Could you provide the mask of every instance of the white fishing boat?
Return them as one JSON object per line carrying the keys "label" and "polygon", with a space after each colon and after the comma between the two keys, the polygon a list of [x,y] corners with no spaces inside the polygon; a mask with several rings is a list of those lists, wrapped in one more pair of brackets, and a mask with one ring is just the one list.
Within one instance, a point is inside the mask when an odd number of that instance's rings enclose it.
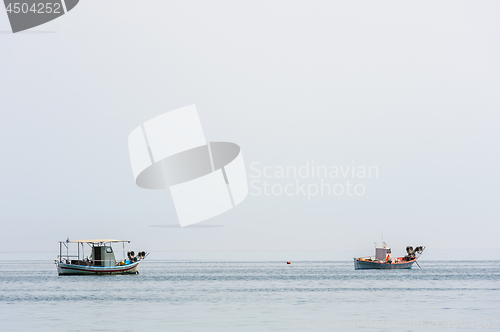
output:
{"label": "white fishing boat", "polygon": [[[149,255],[146,251],[138,252],[136,256],[135,251],[128,251],[125,257],[125,243],[130,243],[130,241],[110,239],[79,240],[75,241],[68,240],[59,242],[59,255],[55,262],[59,275],[89,275],[132,274],[138,274],[138,269],[140,261]],[[111,244],[122,243],[123,253],[123,258],[120,262],[115,259],[115,252]],[[85,257],[85,251],[87,245],[89,256]],[[74,243],[77,247],[76,254],[75,253]]]}

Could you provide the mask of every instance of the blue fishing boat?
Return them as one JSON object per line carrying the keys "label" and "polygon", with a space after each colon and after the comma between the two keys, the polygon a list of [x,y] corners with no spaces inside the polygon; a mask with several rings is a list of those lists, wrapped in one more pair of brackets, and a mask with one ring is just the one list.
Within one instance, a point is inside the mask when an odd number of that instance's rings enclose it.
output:
{"label": "blue fishing boat", "polygon": [[418,266],[417,260],[423,252],[426,246],[419,246],[414,249],[412,246],[407,246],[406,249],[407,255],[400,257],[393,257],[391,248],[387,247],[386,243],[384,242],[382,247],[376,248],[375,256],[367,256],[354,258],[354,264],[355,270],[362,269],[410,269],[415,262]]}
{"label": "blue fishing boat", "polygon": [[[138,274],[139,262],[150,254],[143,251],[136,254],[134,251],[128,251],[125,258],[125,243],[131,243],[128,241],[109,239],[83,240],[72,241],[68,240],[59,242],[59,255],[55,262],[57,269],[59,275],[100,275],[123,274]],[[122,243],[123,249],[123,260],[116,261],[114,251],[112,247],[112,243]],[[89,246],[89,256],[85,257],[85,246]],[[70,252],[70,244],[77,244],[76,256],[74,246]]]}

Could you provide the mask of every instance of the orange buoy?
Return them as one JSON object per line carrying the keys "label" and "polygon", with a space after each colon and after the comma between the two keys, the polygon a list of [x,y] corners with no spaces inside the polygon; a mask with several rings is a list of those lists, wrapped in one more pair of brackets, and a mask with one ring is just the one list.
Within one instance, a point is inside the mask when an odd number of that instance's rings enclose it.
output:
{"label": "orange buoy", "polygon": [[291,264],[290,260],[289,262],[288,260],[287,264]]}

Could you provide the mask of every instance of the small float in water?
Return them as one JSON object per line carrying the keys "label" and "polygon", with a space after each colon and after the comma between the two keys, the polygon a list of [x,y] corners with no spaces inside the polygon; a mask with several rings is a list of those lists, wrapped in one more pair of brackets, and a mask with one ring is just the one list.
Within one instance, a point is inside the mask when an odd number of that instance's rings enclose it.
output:
{"label": "small float in water", "polygon": [[369,256],[354,258],[354,264],[355,270],[362,269],[410,269],[420,256],[426,247],[419,246],[414,249],[412,246],[407,246],[406,249],[407,254],[403,257],[393,257],[391,249],[383,241],[383,246],[380,248],[376,248],[375,256]]}
{"label": "small float in water", "polygon": [[[125,259],[125,243],[130,243],[130,241],[117,240],[111,239],[83,240],[72,241],[68,240],[59,242],[59,255],[55,262],[59,275],[85,275],[138,274],[138,268],[140,261],[150,254],[143,251],[136,254],[132,251],[127,251],[127,256]],[[116,261],[112,243],[122,243],[124,260]],[[77,248],[76,255],[74,255],[74,245],[70,252],[70,244],[76,244]],[[86,246],[88,246],[89,256],[85,258],[85,252]],[[62,252],[66,250],[66,255]]]}

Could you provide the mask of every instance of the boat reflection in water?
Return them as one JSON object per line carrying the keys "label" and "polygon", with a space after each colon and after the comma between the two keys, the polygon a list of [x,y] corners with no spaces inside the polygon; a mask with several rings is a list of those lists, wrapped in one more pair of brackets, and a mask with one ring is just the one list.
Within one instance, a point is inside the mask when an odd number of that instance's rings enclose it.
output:
{"label": "boat reflection in water", "polygon": [[[128,251],[126,258],[125,255],[125,243],[130,243],[130,241],[107,239],[85,240],[70,241],[68,239],[65,241],[59,241],[60,248],[58,257],[55,262],[59,275],[71,275],[122,274],[138,274],[138,268],[140,261],[150,254],[143,251],[136,254],[132,251]],[[123,260],[116,261],[112,243],[122,243],[123,251]],[[88,245],[89,256],[85,258],[85,250]],[[74,244],[78,247],[74,256],[75,251]],[[62,253],[66,250],[66,256]],[[70,245],[72,247],[70,252]]]}
{"label": "boat reflection in water", "polygon": [[387,247],[384,241],[382,248],[376,248],[375,256],[369,256],[354,258],[354,264],[355,270],[362,269],[410,269],[420,256],[425,248],[426,247],[419,246],[414,249],[410,246],[406,247],[407,256],[401,257],[393,257],[391,249]]}

